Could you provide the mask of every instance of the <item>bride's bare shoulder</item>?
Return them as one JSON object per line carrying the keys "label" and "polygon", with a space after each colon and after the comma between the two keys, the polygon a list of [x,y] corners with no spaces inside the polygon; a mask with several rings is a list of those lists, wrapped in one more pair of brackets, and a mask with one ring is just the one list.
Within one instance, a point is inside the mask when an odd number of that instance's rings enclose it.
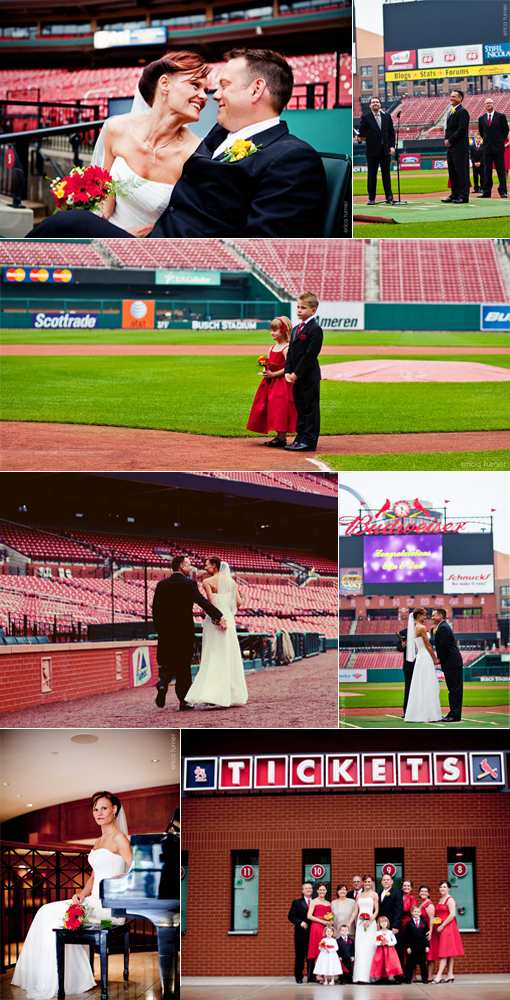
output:
{"label": "bride's bare shoulder", "polygon": [[105,125],[105,129],[111,136],[119,136],[124,135],[134,128],[141,124],[145,116],[141,115],[135,115],[127,114],[123,115],[115,116],[107,120]]}

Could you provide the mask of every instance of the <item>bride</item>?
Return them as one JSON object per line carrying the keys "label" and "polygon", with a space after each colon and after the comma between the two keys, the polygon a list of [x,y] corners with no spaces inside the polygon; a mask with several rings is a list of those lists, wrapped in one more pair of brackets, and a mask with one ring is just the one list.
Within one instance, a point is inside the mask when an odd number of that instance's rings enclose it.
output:
{"label": "bride", "polygon": [[422,608],[409,613],[407,635],[406,660],[411,662],[416,658],[412,676],[409,697],[404,721],[413,722],[431,722],[440,721],[442,717],[439,690],[439,682],[434,663],[434,653],[424,624],[426,615]]}
{"label": "bride", "polygon": [[[28,933],[15,969],[12,984],[26,990],[28,998],[35,1000],[48,1000],[58,994],[58,985],[55,936],[53,928],[63,927],[63,919],[69,905],[87,902],[93,905],[93,914],[88,918],[89,922],[98,923],[103,919],[111,919],[111,910],[102,907],[99,895],[100,882],[106,878],[116,878],[122,876],[132,864],[132,854],[127,834],[126,818],[118,797],[105,790],[92,796],[91,805],[94,819],[102,831],[88,856],[93,872],[82,891],[75,894],[71,899],[45,904],[37,912]],[[96,985],[90,964],[88,945],[65,945],[65,994],[81,993],[92,988]],[[114,922],[121,923],[125,921],[114,918]]]}
{"label": "bride", "polygon": [[[355,958],[353,970],[353,983],[370,983],[370,971],[376,944],[375,940],[377,931],[376,920],[379,909],[379,898],[372,888],[372,876],[364,875],[363,880],[363,892],[358,895],[350,923],[356,921],[355,950]],[[361,919],[363,914],[367,915],[367,919]]]}
{"label": "bride", "polygon": [[108,170],[114,180],[126,182],[127,196],[109,198],[104,204],[102,214],[104,218],[137,237],[147,236],[169,203],[174,186],[181,176],[183,165],[200,144],[202,140],[186,127],[186,122],[197,122],[207,100],[207,78],[210,68],[198,54],[184,51],[166,55],[145,67],[139,81],[133,107],[141,107],[142,113],[117,116],[107,120],[94,151],[92,162]]}
{"label": "bride", "polygon": [[244,668],[236,632],[234,616],[237,609],[242,603],[242,598],[232,577],[228,563],[222,562],[216,557],[209,557],[204,564],[208,577],[204,582],[207,598],[222,611],[229,627],[223,632],[208,616],[204,622],[201,663],[198,674],[186,695],[186,701],[192,704],[205,704],[210,707],[226,707],[244,704],[249,700],[244,674]]}

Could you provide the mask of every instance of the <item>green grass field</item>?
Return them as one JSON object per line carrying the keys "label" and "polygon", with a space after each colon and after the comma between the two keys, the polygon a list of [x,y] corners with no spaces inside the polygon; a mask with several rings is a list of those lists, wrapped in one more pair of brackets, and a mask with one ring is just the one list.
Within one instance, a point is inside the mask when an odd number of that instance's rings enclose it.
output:
{"label": "green grass field", "polygon": [[508,728],[509,720],[508,713],[478,712],[470,716],[465,714],[461,722],[453,724],[447,723],[412,723],[406,722],[397,715],[390,714],[375,716],[356,716],[349,720],[340,718],[339,729],[374,728],[389,729],[417,729],[424,730],[433,728],[454,729],[481,729]]}
{"label": "green grass field", "polygon": [[385,470],[404,471],[412,467],[414,471],[431,469],[438,471],[467,470],[494,471],[510,469],[510,449],[472,452],[440,453],[436,452],[365,455],[325,455],[321,454],[320,458],[334,471],[380,471]]}
{"label": "green grass field", "polygon": [[[446,191],[448,182],[448,171],[409,171],[405,170],[400,172],[400,186],[401,194],[421,193],[425,194]],[[353,196],[359,196],[367,194],[367,173],[361,174],[354,174],[353,181]],[[392,171],[391,176],[392,189],[394,196],[397,189],[397,172]],[[381,178],[379,173],[376,191],[377,195],[385,196]],[[497,176],[494,171],[493,178],[497,184]]]}
{"label": "green grass field", "polygon": [[[358,685],[340,685],[339,709],[340,713],[340,728],[447,728],[451,725],[447,723],[406,723],[401,717],[403,700],[404,684],[369,684],[359,685],[360,690],[358,695]],[[504,682],[485,683],[478,682],[464,684],[463,715],[463,722],[455,724],[454,728],[508,728],[509,722],[508,711],[470,712],[470,708],[486,708],[506,706],[510,703],[508,684]],[[353,709],[387,708],[387,712],[376,715],[346,715],[344,710]],[[446,714],[448,706],[448,693],[445,685],[441,682],[440,700]],[[341,696],[345,690],[349,694]]]}
{"label": "green grass field", "polygon": [[[377,237],[392,238],[508,238],[509,226],[508,217],[496,218],[486,219],[475,219],[467,221],[446,222],[403,223],[396,225],[381,223],[361,223],[353,225],[353,237],[370,238]],[[354,205],[354,214],[363,214],[356,209]]]}
{"label": "green grass field", "polygon": [[[176,357],[6,357],[2,359],[3,383],[2,418],[7,420],[42,421],[151,428],[214,434],[228,437],[246,435],[245,425],[260,377],[251,357]],[[445,406],[445,384],[371,383],[337,383],[324,381],[322,385],[322,434],[495,430],[505,430],[510,424],[510,396],[507,383],[448,384]],[[510,356],[483,357],[484,363],[510,367]],[[358,359],[355,354],[328,357],[328,363]],[[465,360],[479,360],[475,354],[466,356]]]}

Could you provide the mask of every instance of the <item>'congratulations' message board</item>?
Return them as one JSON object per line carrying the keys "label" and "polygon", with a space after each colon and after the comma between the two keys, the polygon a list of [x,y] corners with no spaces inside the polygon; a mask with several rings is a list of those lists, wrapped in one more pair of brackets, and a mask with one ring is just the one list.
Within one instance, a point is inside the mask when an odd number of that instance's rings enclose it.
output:
{"label": "'congratulations' message board", "polygon": [[405,536],[397,536],[393,539],[381,537],[364,537],[364,584],[413,584],[438,582],[442,584],[443,574],[443,541],[441,536],[433,536],[426,534],[416,534]]}

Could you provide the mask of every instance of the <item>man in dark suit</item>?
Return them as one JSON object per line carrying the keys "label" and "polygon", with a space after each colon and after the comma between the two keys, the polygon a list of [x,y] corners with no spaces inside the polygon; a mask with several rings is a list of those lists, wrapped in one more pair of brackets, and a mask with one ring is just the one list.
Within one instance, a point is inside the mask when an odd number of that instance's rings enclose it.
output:
{"label": "man in dark suit", "polygon": [[451,195],[441,201],[457,204],[467,203],[469,199],[469,113],[462,105],[464,94],[461,90],[452,90],[450,96],[451,108],[447,115],[445,131],[445,145],[447,149],[447,155],[448,169],[451,187]]}
{"label": "man in dark suit", "polygon": [[411,911],[411,919],[406,923],[405,932],[405,983],[411,983],[415,967],[418,963],[423,983],[428,983],[428,978],[426,956],[429,951],[429,945],[426,935],[428,931],[428,922],[421,917],[421,910],[419,906],[412,906]]}
{"label": "man in dark suit", "polygon": [[[290,98],[293,87],[292,69],[282,56],[270,50],[235,49],[228,53],[214,97],[218,104],[218,122],[185,163],[182,173],[173,190],[169,206],[156,223],[149,238],[182,237],[321,237],[326,202],[326,176],[320,156],[310,145],[289,134],[287,125],[278,118]],[[86,211],[59,212],[44,222],[27,236],[33,239],[85,236],[129,238],[131,234]],[[256,149],[250,154],[232,162],[225,161],[233,144],[238,139],[250,140]]]}
{"label": "man in dark suit", "polygon": [[403,711],[402,718],[404,718],[407,706],[411,684],[415,662],[415,658],[411,661],[407,660],[407,627],[395,634],[399,637],[399,641],[397,644],[397,652],[403,652],[403,661],[404,681],[405,685]]}
{"label": "man in dark suit", "polygon": [[484,188],[484,174],[483,155],[484,157],[483,143],[480,135],[477,131],[470,143],[469,149],[473,173],[473,192],[477,193]]}
{"label": "man in dark suit", "polygon": [[227,629],[227,623],[218,609],[201,594],[195,581],[190,579],[191,565],[189,557],[175,556],[172,561],[172,576],[159,581],[156,588],[152,609],[154,624],[158,634],[157,658],[159,667],[159,679],[157,685],[156,705],[160,708],[164,707],[168,686],[172,678],[176,678],[175,691],[181,711],[194,708],[184,700],[192,682],[191,673],[191,664],[194,642],[193,604],[197,604],[223,629]]}
{"label": "man in dark suit", "polygon": [[400,958],[401,964],[403,963],[403,945],[401,931],[401,922],[403,910],[403,894],[401,890],[393,889],[393,880],[390,875],[384,874],[381,879],[382,889],[380,893],[379,910],[378,917],[387,916],[390,922],[390,927],[396,937],[397,941],[396,948]]}
{"label": "man in dark suit", "polygon": [[448,689],[450,712],[443,717],[443,721],[452,722],[461,722],[463,694],[463,663],[461,654],[455,639],[453,631],[446,619],[446,611],[442,609],[433,609],[432,614],[432,621],[435,628],[434,643],[437,656],[437,663],[440,663]]}
{"label": "man in dark suit", "polygon": [[340,929],[340,935],[337,939],[338,949],[338,956],[345,969],[342,969],[342,975],[340,979],[340,983],[348,983],[352,982],[352,977],[354,958],[354,942],[348,934],[348,925],[343,925]]}
{"label": "man in dark suit", "polygon": [[302,983],[304,966],[307,965],[307,957],[310,928],[311,924],[307,921],[308,907],[313,895],[313,885],[309,882],[305,882],[302,886],[302,895],[300,899],[293,900],[291,906],[288,916],[288,920],[294,925],[294,936],[295,958],[294,972],[296,983]]}
{"label": "man in dark suit", "polygon": [[368,187],[369,205],[375,204],[378,166],[381,166],[381,175],[387,203],[392,204],[393,198],[391,186],[390,167],[391,157],[395,150],[395,133],[392,119],[390,114],[382,112],[379,98],[375,97],[370,100],[370,110],[361,116],[358,142],[365,141],[368,173]]}
{"label": "man in dark suit", "polygon": [[497,172],[498,178],[498,189],[500,197],[507,198],[507,186],[504,151],[509,132],[509,125],[505,114],[495,111],[493,97],[488,97],[485,101],[486,113],[479,118],[478,127],[483,140],[484,162],[484,175],[483,194],[478,197],[490,198],[493,184],[493,165]]}
{"label": "man in dark suit", "polygon": [[285,450],[300,452],[316,451],[320,429],[320,386],[321,374],[318,359],[323,340],[323,331],[315,319],[315,314],[318,307],[318,299],[315,293],[307,291],[299,294],[297,304],[297,314],[300,321],[297,326],[293,328],[285,365],[285,379],[293,385],[294,400],[297,412],[296,435],[294,443],[285,446]]}
{"label": "man in dark suit", "polygon": [[352,879],[353,890],[347,893],[347,898],[353,898],[356,902],[358,895],[363,892],[363,882],[361,877],[356,875]]}

